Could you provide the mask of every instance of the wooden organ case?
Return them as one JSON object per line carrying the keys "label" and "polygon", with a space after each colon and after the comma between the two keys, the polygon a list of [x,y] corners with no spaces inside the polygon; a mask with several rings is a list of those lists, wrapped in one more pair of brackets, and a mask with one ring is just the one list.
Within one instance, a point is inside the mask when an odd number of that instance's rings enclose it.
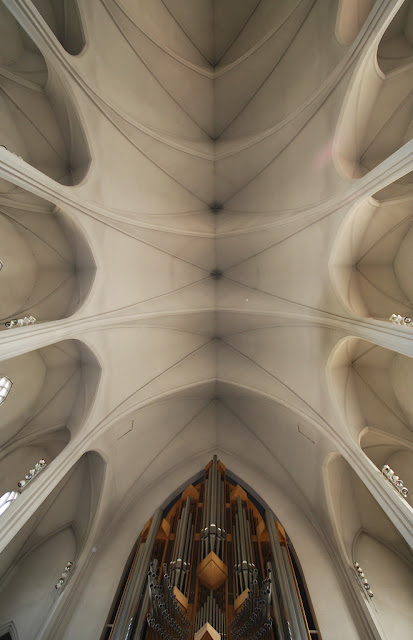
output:
{"label": "wooden organ case", "polygon": [[205,468],[204,479],[187,487],[176,502],[163,513],[159,508],[143,529],[121,585],[109,619],[101,640],[289,640],[320,639],[300,572],[290,551],[287,537],[283,528],[269,509],[263,513],[240,485],[227,478],[225,466],[215,457]]}

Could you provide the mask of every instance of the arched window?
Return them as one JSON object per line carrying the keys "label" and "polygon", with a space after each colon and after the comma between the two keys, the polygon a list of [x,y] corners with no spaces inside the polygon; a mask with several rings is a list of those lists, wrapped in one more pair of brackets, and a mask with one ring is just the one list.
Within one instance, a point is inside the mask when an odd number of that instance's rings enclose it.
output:
{"label": "arched window", "polygon": [[5,376],[0,377],[0,404],[2,404],[10,392],[12,385],[13,384],[11,380]]}

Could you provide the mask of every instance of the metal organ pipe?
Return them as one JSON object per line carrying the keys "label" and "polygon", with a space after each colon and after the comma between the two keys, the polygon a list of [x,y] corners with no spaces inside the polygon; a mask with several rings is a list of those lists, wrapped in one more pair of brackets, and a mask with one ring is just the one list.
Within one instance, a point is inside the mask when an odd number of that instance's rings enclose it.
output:
{"label": "metal organ pipe", "polygon": [[[265,513],[271,557],[266,566],[256,566],[268,552],[267,537],[254,537],[254,543],[251,535],[264,529],[261,517],[244,494],[237,489],[228,515],[226,505],[227,486],[215,456],[206,470],[203,488],[197,485],[184,493],[188,496],[182,499],[166,517],[167,524],[159,532],[162,516],[160,508],[152,517],[146,541],[141,543],[129,574],[110,640],[193,640],[191,633],[199,631],[207,622],[226,640],[228,634],[232,640],[308,640],[308,630],[287,547],[279,540],[274,514],[269,510]],[[229,566],[229,575],[217,560],[211,557],[211,565],[196,566],[212,551],[224,562],[227,515],[231,517],[232,542],[228,552],[228,559],[234,563],[234,574]],[[231,625],[231,629],[227,629],[226,603],[233,605],[233,596],[239,596],[242,592],[246,596]],[[157,560],[153,560],[156,540],[156,558],[169,558],[163,566],[163,579],[158,581]],[[258,578],[260,567],[267,574],[264,580]],[[142,590],[147,578],[148,590]],[[255,525],[257,520],[260,524],[257,532]]]}
{"label": "metal organ pipe", "polygon": [[237,512],[235,515],[235,543],[234,547],[235,553],[235,569],[239,585],[238,590],[238,594],[250,587],[252,577],[252,573],[255,568],[253,558],[253,554],[250,523],[247,519],[246,511],[243,506],[239,495],[237,498]]}
{"label": "metal organ pipe", "polygon": [[240,611],[231,625],[231,636],[232,640],[272,640],[272,623],[270,607],[271,607],[271,570],[269,566],[267,572],[267,576],[259,589],[258,585],[258,581],[256,577],[258,573],[256,568],[253,573],[254,577],[251,583],[251,588],[245,601]]}
{"label": "metal organ pipe", "polygon": [[272,555],[284,607],[284,623],[286,628],[284,630],[284,636],[281,635],[282,640],[289,637],[287,634],[289,629],[292,640],[308,640],[308,635],[302,612],[288,555],[287,549],[280,544],[275,524],[275,516],[270,510],[266,510],[266,517],[267,528],[269,533]]}
{"label": "metal organ pipe", "polygon": [[221,635],[222,640],[225,640],[226,636],[225,623],[225,618],[213,595],[213,591],[210,591],[206,600],[197,614],[195,624],[195,632],[202,628],[207,622]]}
{"label": "metal organ pipe", "polygon": [[156,573],[152,563],[148,576],[148,584],[150,611],[147,615],[147,621],[149,628],[154,630],[158,636],[167,640],[188,640],[189,632],[189,621],[180,609],[173,592],[173,587],[168,574],[166,564],[163,568],[163,579],[161,584],[158,582]]}
{"label": "metal organ pipe", "polygon": [[169,571],[173,585],[180,589],[183,594],[186,590],[190,566],[190,562],[194,528],[192,521],[191,510],[191,499],[188,495],[177,526],[175,539],[172,552],[172,558],[169,565]]}
{"label": "metal organ pipe", "polygon": [[[147,613],[149,606],[150,593],[148,587],[145,592],[140,611],[139,615],[131,640],[142,640],[144,632]],[[158,561],[155,559],[150,568],[151,578],[153,579],[157,577]]]}
{"label": "metal organ pipe", "polygon": [[287,578],[293,606],[298,627],[298,636],[296,637],[306,639],[308,638],[307,628],[303,618],[301,604],[298,595],[295,582],[287,549],[283,546],[281,547],[285,568]]}
{"label": "metal organ pipe", "polygon": [[152,555],[157,533],[159,529],[162,519],[162,509],[158,508],[155,512],[152,518],[146,541],[140,545],[135,563],[134,563],[125,593],[117,615],[111,636],[111,640],[129,640],[133,621],[137,611],[146,579],[149,564]]}
{"label": "metal organ pipe", "polygon": [[210,551],[214,551],[222,561],[224,554],[225,527],[224,514],[224,484],[217,466],[217,456],[214,456],[205,484],[203,516],[203,524],[201,534],[201,552],[202,558],[206,557]]}

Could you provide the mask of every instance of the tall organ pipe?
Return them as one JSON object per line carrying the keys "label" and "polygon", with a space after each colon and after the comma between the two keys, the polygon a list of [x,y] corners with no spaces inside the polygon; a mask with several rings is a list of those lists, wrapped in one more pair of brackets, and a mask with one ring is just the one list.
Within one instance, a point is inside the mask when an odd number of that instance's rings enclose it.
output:
{"label": "tall organ pipe", "polygon": [[201,548],[202,558],[206,557],[210,551],[214,551],[219,558],[223,560],[225,532],[224,507],[224,498],[223,481],[217,467],[217,456],[214,456],[205,484],[204,496],[203,523],[201,534],[202,543]]}
{"label": "tall organ pipe", "polygon": [[[279,583],[284,609],[286,626],[291,630],[293,640],[307,640],[308,636],[297,592],[287,551],[280,544],[275,524],[275,517],[271,510],[266,510],[266,519],[275,571]],[[281,630],[281,625],[279,625],[280,636],[281,640],[286,640],[288,637],[286,630]],[[286,559],[289,561],[287,566]]]}
{"label": "tall organ pipe", "polygon": [[[139,616],[136,624],[134,632],[130,640],[142,640],[145,629],[145,626],[148,608],[149,608],[149,602],[150,592],[148,587],[145,591],[145,593],[140,610]],[[155,559],[153,563],[153,567],[155,572],[157,572],[158,566],[158,561]]]}
{"label": "tall organ pipe", "polygon": [[192,547],[193,535],[193,527],[191,513],[191,498],[188,496],[181,514],[176,531],[176,536],[173,547],[172,556],[169,567],[169,571],[171,576],[172,584],[177,587],[183,592],[185,592],[190,563],[190,556]]}
{"label": "tall organ pipe", "polygon": [[[146,582],[148,569],[155,543],[156,538],[162,519],[162,509],[158,508],[152,517],[150,528],[145,543],[141,544],[136,560],[133,566],[125,592],[114,625],[111,636],[111,640],[128,640],[130,636],[133,620],[138,608],[144,586]],[[141,547],[143,551],[139,554]]]}
{"label": "tall organ pipe", "polygon": [[288,580],[291,598],[296,616],[299,632],[298,638],[308,639],[307,628],[303,617],[301,604],[299,598],[293,573],[287,549],[285,547],[281,547],[286,573],[287,579]]}

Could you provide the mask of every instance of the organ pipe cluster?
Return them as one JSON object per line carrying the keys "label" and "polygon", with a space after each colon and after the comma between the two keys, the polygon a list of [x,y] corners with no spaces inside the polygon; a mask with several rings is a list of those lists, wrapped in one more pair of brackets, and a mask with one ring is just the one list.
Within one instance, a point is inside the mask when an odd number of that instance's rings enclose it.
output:
{"label": "organ pipe cluster", "polygon": [[267,577],[262,583],[261,588],[259,588],[257,579],[258,571],[254,569],[252,583],[249,592],[240,612],[231,625],[231,640],[272,640],[271,599],[271,568],[267,565]]}
{"label": "organ pipe cluster", "polygon": [[393,471],[387,463],[382,468],[382,473],[395,487],[404,498],[407,499],[408,493],[408,489],[404,485],[402,480]]}
{"label": "organ pipe cluster", "polygon": [[[290,555],[287,536],[271,510],[265,511],[265,518],[243,488],[227,479],[224,465],[214,457],[205,470],[205,478],[188,487],[182,496],[166,513],[159,508],[144,528],[129,567],[122,594],[108,620],[104,637],[113,640],[193,640],[194,634],[203,633],[207,622],[225,640],[309,640],[309,631],[295,576],[295,569]],[[227,527],[231,535],[226,536]]]}
{"label": "organ pipe cluster", "polygon": [[204,559],[212,550],[222,560],[224,555],[225,531],[225,514],[224,510],[225,496],[225,484],[217,467],[217,456],[214,456],[205,485],[204,499],[203,518],[201,534],[201,554]]}
{"label": "organ pipe cluster", "polygon": [[190,570],[190,564],[194,531],[194,526],[191,511],[191,498],[188,496],[180,518],[178,524],[172,554],[172,558],[169,566],[169,570],[172,585],[177,587],[184,594],[187,587],[188,578]]}
{"label": "organ pipe cluster", "polygon": [[251,588],[253,579],[255,568],[251,537],[251,530],[250,523],[247,518],[246,510],[242,504],[240,497],[238,495],[237,500],[237,512],[235,516],[234,539],[234,568],[236,583],[236,590],[239,595],[246,589]]}
{"label": "organ pipe cluster", "polygon": [[367,579],[359,563],[355,561],[354,565],[356,572],[356,574],[362,586],[366,591],[368,596],[372,599],[374,595],[371,589]]}
{"label": "organ pipe cluster", "polygon": [[[159,584],[154,563],[151,563],[148,575],[149,603],[150,611],[147,616],[148,627],[154,638],[162,637],[166,640],[188,640],[190,623],[180,609],[173,592],[173,586],[167,571],[166,563],[163,567],[163,576],[162,583]],[[152,637],[150,632],[148,640]]]}
{"label": "organ pipe cluster", "polygon": [[196,615],[195,628],[195,632],[202,628],[207,622],[221,635],[221,640],[226,640],[226,630],[225,617],[217,603],[213,595],[213,591],[210,591],[207,599]]}

